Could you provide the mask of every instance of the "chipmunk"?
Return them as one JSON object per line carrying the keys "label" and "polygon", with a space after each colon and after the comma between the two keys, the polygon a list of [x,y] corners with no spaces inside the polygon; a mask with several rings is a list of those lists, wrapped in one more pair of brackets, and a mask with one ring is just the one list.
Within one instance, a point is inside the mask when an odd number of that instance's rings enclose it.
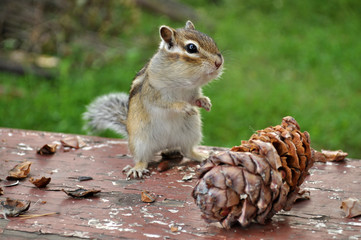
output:
{"label": "chipmunk", "polygon": [[196,151],[195,148],[202,140],[201,119],[198,107],[210,111],[212,105],[210,99],[202,94],[201,87],[212,80],[221,76],[224,64],[224,60],[213,39],[203,33],[197,31],[191,21],[187,21],[184,28],[176,29],[162,25],[159,30],[161,41],[158,50],[145,66],[137,73],[132,83],[129,95],[124,93],[114,93],[99,97],[89,105],[83,117],[88,123],[88,129],[97,130],[111,129],[123,135],[128,137],[129,149],[134,159],[135,167],[128,166],[122,171],[126,171],[127,178],[142,178],[144,173],[148,173],[147,166],[156,152],[167,150],[179,150],[184,156],[197,161],[202,161],[208,157],[207,155]]}

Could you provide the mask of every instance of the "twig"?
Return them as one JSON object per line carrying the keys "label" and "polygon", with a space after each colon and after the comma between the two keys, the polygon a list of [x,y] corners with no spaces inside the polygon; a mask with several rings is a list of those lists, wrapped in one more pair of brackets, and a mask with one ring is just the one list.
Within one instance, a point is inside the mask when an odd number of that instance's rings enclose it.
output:
{"label": "twig", "polygon": [[52,212],[50,213],[41,214],[27,215],[19,215],[20,219],[28,219],[38,217],[47,216],[57,214],[61,214],[58,212]]}

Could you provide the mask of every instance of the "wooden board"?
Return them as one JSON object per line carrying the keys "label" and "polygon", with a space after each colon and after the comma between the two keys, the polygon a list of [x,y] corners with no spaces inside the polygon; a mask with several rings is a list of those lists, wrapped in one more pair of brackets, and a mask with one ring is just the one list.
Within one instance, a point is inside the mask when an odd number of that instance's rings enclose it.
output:
{"label": "wooden board", "polygon": [[[196,182],[195,178],[186,182],[181,179],[187,174],[194,174],[196,163],[184,163],[161,173],[156,170],[156,166],[151,168],[151,175],[145,179],[127,181],[122,169],[127,165],[132,163],[132,157],[128,154],[127,144],[125,140],[85,136],[79,136],[88,144],[80,149],[67,149],[59,148],[54,155],[42,156],[36,153],[37,149],[48,143],[60,143],[61,139],[73,136],[66,134],[0,128],[0,179],[0,188],[4,183],[9,170],[17,164],[27,160],[32,162],[30,177],[36,178],[44,176],[53,178],[45,189],[38,189],[26,179],[21,181],[17,186],[3,187],[4,195],[0,196],[1,201],[7,197],[31,201],[31,206],[25,215],[42,214],[56,212],[57,214],[27,219],[11,216],[7,221],[0,216],[0,239],[65,239],[69,238],[114,239],[278,239],[302,238],[323,239],[354,239],[361,238],[361,218],[347,219],[340,208],[342,200],[349,197],[361,198],[361,161],[348,159],[339,163],[316,163],[306,181],[302,186],[311,192],[311,199],[296,203],[290,212],[281,211],[265,225],[254,224],[246,228],[237,226],[228,231],[213,225],[206,224],[200,217],[200,211],[191,197],[191,192]],[[73,190],[80,187],[98,189],[102,191],[90,198],[73,199],[60,190]],[[142,189],[154,193],[158,196],[154,203],[145,203],[140,200]],[[90,176],[94,180],[86,181],[77,181],[78,176]],[[200,149],[208,151],[217,148],[203,147]]]}

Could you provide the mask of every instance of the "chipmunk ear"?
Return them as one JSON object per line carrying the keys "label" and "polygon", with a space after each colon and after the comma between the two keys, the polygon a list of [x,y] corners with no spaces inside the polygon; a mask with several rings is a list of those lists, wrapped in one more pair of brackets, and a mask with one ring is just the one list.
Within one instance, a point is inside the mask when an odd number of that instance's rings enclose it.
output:
{"label": "chipmunk ear", "polygon": [[195,27],[193,23],[189,20],[186,22],[185,29],[191,30],[195,30]]}
{"label": "chipmunk ear", "polygon": [[167,43],[169,48],[171,48],[174,44],[175,30],[167,26],[161,26],[160,29],[160,35],[162,40],[166,43]]}

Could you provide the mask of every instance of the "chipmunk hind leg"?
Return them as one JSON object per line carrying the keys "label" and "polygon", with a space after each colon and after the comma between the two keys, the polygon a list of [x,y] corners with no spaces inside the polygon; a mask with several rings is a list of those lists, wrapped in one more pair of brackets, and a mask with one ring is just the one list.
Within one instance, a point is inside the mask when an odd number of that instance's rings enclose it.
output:
{"label": "chipmunk hind leg", "polygon": [[149,163],[153,157],[155,152],[154,148],[155,147],[146,140],[148,139],[143,139],[135,137],[132,135],[128,135],[130,136],[128,144],[129,148],[130,151],[133,156],[134,163],[135,163],[134,167],[129,166],[131,165],[126,166],[122,171],[126,173],[127,179],[128,179],[132,177],[135,179],[143,178],[144,174],[149,174],[149,170],[147,168]]}
{"label": "chipmunk hind leg", "polygon": [[132,177],[135,179],[142,178],[144,177],[142,176],[149,173],[149,170],[147,169],[148,165],[148,162],[140,161],[138,163],[137,161],[134,167],[132,167],[129,165],[127,165],[124,169],[123,167],[123,172],[126,172],[127,179],[128,179]]}
{"label": "chipmunk hind leg", "polygon": [[198,151],[193,148],[187,150],[183,150],[182,152],[184,155],[192,160],[196,161],[201,162],[208,158],[209,155],[207,153],[203,153]]}

